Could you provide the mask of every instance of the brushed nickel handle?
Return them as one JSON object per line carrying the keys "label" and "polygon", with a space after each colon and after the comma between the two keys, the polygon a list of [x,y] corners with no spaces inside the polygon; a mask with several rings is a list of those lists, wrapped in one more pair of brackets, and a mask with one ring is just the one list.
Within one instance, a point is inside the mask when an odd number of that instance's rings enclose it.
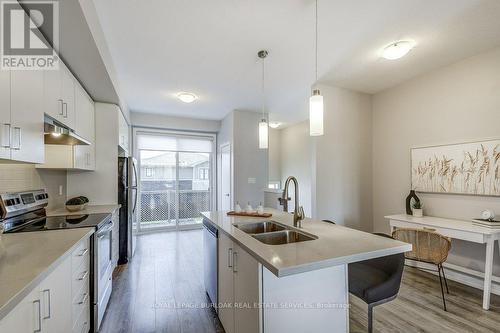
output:
{"label": "brushed nickel handle", "polygon": [[33,332],[41,332],[41,304],[40,300],[35,300],[34,302],[33,300],[33,305],[37,304],[38,318],[38,322],[37,320],[38,326],[38,328],[33,330]]}
{"label": "brushed nickel handle", "polygon": [[81,301],[80,301],[76,304],[80,305],[85,303],[88,298],[89,294],[88,296],[88,293],[84,293],[83,296],[84,296]]}
{"label": "brushed nickel handle", "polygon": [[86,249],[82,250],[80,254],[76,255],[80,257],[81,257],[88,253],[88,252],[89,251],[87,247]]}
{"label": "brushed nickel handle", "polygon": [[81,281],[85,279],[87,276],[89,272],[88,271],[88,270],[84,272],[81,277],[80,276],[77,280]]}
{"label": "brushed nickel handle", "polygon": [[237,258],[238,254],[237,252],[233,252],[233,271],[234,273],[238,272],[237,265]]}
{"label": "brushed nickel handle", "polygon": [[50,319],[51,317],[51,298],[50,289],[46,289],[41,292],[45,295],[47,295],[48,313],[49,314],[45,316],[41,319]]}
{"label": "brushed nickel handle", "polygon": [[[2,131],[2,135],[1,139],[2,143],[1,147],[6,148],[10,148],[11,144],[11,124],[9,123],[5,123],[1,126],[3,126],[3,130],[6,132]],[[5,141],[9,142],[7,143],[9,144],[4,144]]]}
{"label": "brushed nickel handle", "polygon": [[60,102],[60,112],[58,112],[58,116],[59,115],[63,116],[64,114],[64,107],[63,105],[64,103],[62,99],[58,99],[58,102]]}
{"label": "brushed nickel handle", "polygon": [[68,104],[65,102],[63,102],[64,108],[63,117],[66,118],[67,118],[68,114],[67,112],[68,108]]}
{"label": "brushed nickel handle", "polygon": [[[13,146],[12,145],[11,149],[16,150],[20,150],[21,148],[21,137],[22,131],[20,127],[12,127],[13,129],[13,135],[16,139],[15,141],[17,141],[17,145],[15,147]],[[14,141],[14,140],[11,139],[11,141]]]}
{"label": "brushed nickel handle", "polygon": [[228,266],[229,268],[233,267],[232,258],[233,260],[233,250],[234,249],[230,248],[228,250]]}

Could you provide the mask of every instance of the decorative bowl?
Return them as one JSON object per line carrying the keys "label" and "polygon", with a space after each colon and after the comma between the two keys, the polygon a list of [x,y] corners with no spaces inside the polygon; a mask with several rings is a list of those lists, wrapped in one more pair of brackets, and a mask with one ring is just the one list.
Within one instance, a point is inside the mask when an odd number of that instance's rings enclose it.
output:
{"label": "decorative bowl", "polygon": [[85,208],[86,204],[80,204],[78,205],[67,205],[65,206],[67,210],[71,212],[75,212],[83,210]]}

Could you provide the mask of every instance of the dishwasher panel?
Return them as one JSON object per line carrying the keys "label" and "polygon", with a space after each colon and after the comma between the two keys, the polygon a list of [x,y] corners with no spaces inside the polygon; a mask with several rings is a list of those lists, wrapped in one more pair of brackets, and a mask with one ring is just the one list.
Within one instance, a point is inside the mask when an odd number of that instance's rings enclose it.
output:
{"label": "dishwasher panel", "polygon": [[213,304],[217,304],[218,300],[218,233],[217,229],[208,222],[204,220],[203,222],[204,260],[204,278],[205,288],[208,295],[210,299]]}

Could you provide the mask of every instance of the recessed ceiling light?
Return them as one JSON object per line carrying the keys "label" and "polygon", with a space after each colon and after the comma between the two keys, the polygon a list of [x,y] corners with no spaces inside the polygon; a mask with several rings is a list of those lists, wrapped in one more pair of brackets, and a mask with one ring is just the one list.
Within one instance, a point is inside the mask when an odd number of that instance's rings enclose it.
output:
{"label": "recessed ceiling light", "polygon": [[197,96],[194,94],[186,92],[182,92],[178,94],[177,95],[178,99],[185,103],[191,103],[197,99]]}
{"label": "recessed ceiling light", "polygon": [[274,129],[278,128],[281,124],[282,123],[276,122],[271,122],[270,121],[269,126]]}
{"label": "recessed ceiling light", "polygon": [[392,43],[384,48],[382,53],[382,57],[389,60],[393,60],[398,59],[404,56],[415,46],[415,42],[411,41],[398,41]]}

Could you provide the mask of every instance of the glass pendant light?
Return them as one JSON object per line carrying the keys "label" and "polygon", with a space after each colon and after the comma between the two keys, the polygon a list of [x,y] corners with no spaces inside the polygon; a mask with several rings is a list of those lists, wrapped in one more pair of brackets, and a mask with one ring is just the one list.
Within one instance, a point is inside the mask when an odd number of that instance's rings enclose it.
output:
{"label": "glass pendant light", "polygon": [[[309,101],[309,109],[310,131],[310,136],[320,136],[324,134],[323,123],[323,109],[324,111],[323,97],[321,94],[319,89],[313,89],[312,94]],[[315,9],[315,49],[315,83],[318,79],[318,18],[318,0],[316,0]]]}
{"label": "glass pendant light", "polygon": [[268,54],[268,51],[264,50],[258,51],[258,57],[262,59],[262,118],[259,124],[259,149],[268,149],[268,123],[266,119],[265,112],[265,84],[264,60]]}

